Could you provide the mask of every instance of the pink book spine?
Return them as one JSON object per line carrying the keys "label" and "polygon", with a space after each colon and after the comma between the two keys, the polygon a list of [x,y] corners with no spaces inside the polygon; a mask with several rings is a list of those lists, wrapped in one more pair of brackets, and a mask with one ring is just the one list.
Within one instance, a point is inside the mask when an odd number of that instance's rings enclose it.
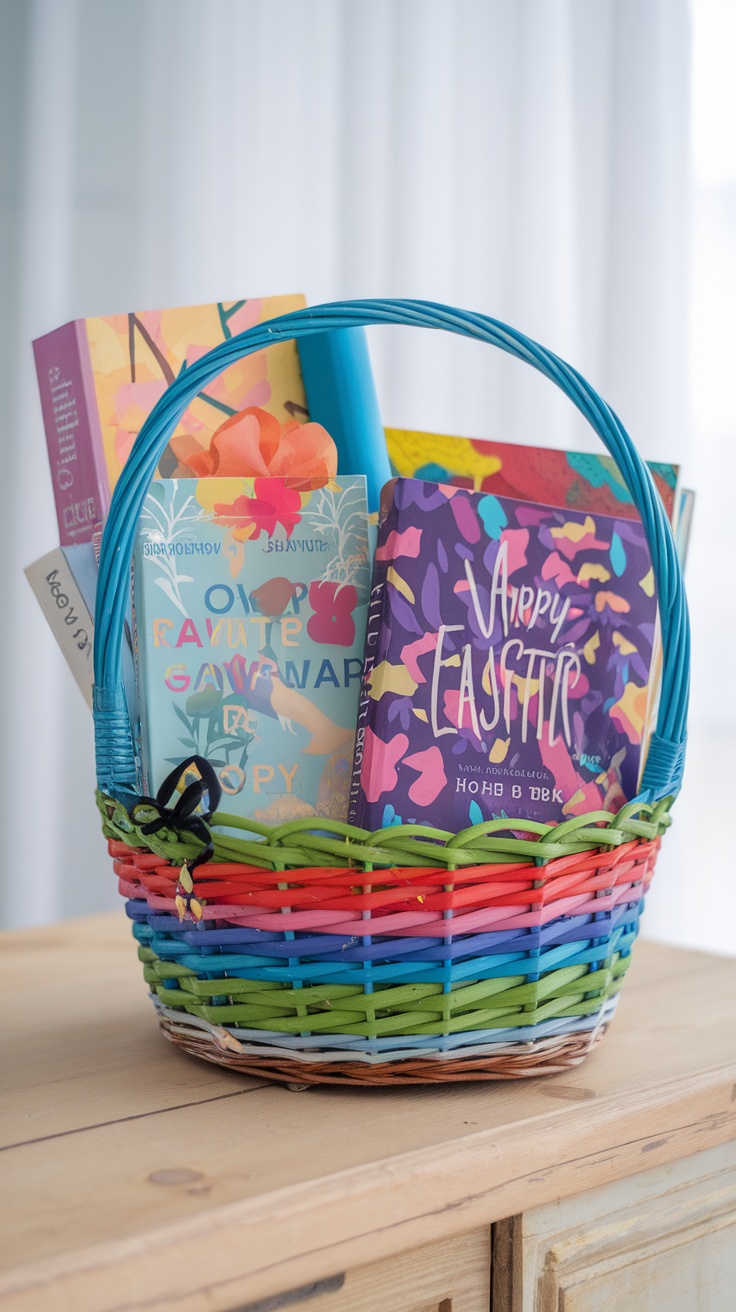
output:
{"label": "pink book spine", "polygon": [[84,321],[78,320],[37,339],[33,344],[60,536],[61,546],[90,541],[104,517],[110,503]]}

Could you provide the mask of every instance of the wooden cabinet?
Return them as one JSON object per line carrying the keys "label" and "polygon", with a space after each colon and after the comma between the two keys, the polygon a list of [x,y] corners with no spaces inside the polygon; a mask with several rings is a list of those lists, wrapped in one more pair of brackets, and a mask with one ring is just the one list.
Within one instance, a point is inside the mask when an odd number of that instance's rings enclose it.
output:
{"label": "wooden cabinet", "polygon": [[291,1308],[318,1312],[590,1312],[735,1312],[736,1300],[736,961],[638,943],[612,1031],[581,1067],[549,1077],[515,1082],[384,1089],[320,1088],[297,1092],[196,1061],[160,1037],[123,913],[0,936],[0,1082],[0,1312],[271,1312]]}
{"label": "wooden cabinet", "polygon": [[732,1312],[736,1307],[736,1144],[732,1143],[528,1212],[496,1224],[493,1231],[493,1312],[653,1312]]}

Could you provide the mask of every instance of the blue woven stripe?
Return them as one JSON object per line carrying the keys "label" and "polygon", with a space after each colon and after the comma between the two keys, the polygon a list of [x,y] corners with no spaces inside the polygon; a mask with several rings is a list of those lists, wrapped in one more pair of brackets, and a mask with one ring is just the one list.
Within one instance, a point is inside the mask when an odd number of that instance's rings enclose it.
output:
{"label": "blue woven stripe", "polygon": [[236,964],[223,966],[216,972],[202,971],[201,962],[184,958],[179,964],[190,969],[201,979],[225,981],[240,978],[259,981],[317,985],[339,984],[360,986],[369,983],[374,986],[419,983],[461,984],[496,978],[506,978],[518,976],[537,977],[562,967],[607,963],[615,951],[630,952],[637,933],[617,931],[605,945],[600,943],[576,945],[575,950],[559,948],[533,959],[512,955],[501,959],[483,957],[451,967],[404,967],[393,964],[370,969],[370,975],[362,965],[347,969],[336,966],[331,970],[323,965],[263,966],[263,958],[242,959]]}
{"label": "blue woven stripe", "polygon": [[[219,952],[211,954],[191,953],[187,945],[170,936],[158,933],[143,922],[135,922],[134,934],[138,941],[150,948],[162,961],[174,961],[200,979],[213,981],[235,979],[307,984],[386,985],[412,983],[438,983],[449,985],[487,979],[524,976],[535,979],[563,966],[596,965],[609,961],[615,952],[628,955],[637,933],[644,900],[617,907],[615,916],[607,921],[607,934],[600,934],[601,922],[588,918],[588,934],[546,950],[535,949],[487,955],[478,950],[477,936],[463,944],[467,960],[452,960],[448,950],[462,945],[445,945],[442,957],[413,954],[411,961],[389,960],[382,966],[362,961],[310,960],[295,952],[299,941],[269,945],[269,955]],[[287,946],[291,954],[285,961],[286,952],[271,956],[271,948]],[[176,980],[166,981],[173,990],[179,987]],[[594,937],[589,933],[592,927],[597,931]]]}

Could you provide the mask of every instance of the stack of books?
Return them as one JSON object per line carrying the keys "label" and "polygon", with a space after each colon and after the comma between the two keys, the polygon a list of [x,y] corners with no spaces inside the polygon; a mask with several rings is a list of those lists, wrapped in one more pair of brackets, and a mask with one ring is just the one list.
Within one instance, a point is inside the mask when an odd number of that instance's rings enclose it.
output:
{"label": "stack of books", "polygon": [[[336,409],[333,435],[309,416],[311,389],[295,345],[285,342],[237,362],[196,397],[170,439],[145,502],[136,538],[130,623],[132,723],[136,726],[140,792],[153,795],[175,765],[192,757],[206,758],[218,775],[226,812],[271,825],[298,818],[348,819],[370,831],[401,823],[423,823],[454,832],[492,819],[552,823],[595,810],[614,811],[636,794],[656,713],[660,659],[657,602],[643,526],[613,461],[609,457],[390,429],[365,443],[354,440],[358,419]],[[84,695],[91,700],[96,550],[111,494],[141,425],[170,382],[205,351],[255,323],[304,305],[300,296],[80,320],[34,343],[59,524],[60,547],[26,571]],[[658,462],[649,468],[685,560],[694,494],[681,488],[678,466]],[[383,483],[377,531],[371,524],[369,497]],[[366,355],[359,357],[368,373],[352,391],[363,402],[372,387]],[[336,388],[332,355],[321,392]]]}
{"label": "stack of books", "polygon": [[[294,342],[279,343],[236,362],[198,394],[179,422],[164,452],[141,516],[134,561],[134,589],[128,627],[130,649],[129,710],[137,734],[141,792],[155,793],[173,765],[191,755],[207,758],[216,770],[227,804],[238,814],[269,822],[313,815],[346,817],[370,580],[366,477],[337,473],[337,449],[329,433],[310,419],[304,375],[319,396],[338,390],[341,353],[311,347],[306,371]],[[304,307],[302,295],[77,320],[43,337],[34,346],[60,535],[60,547],[25,571],[85,698],[91,705],[93,625],[99,541],[115,484],[142,424],[169,384],[205,352],[256,324]],[[367,359],[354,335],[341,335],[344,369]]]}
{"label": "stack of books", "polygon": [[[616,466],[610,457],[388,429],[388,450],[397,478],[384,488],[367,631],[366,656],[349,811],[351,821],[371,831],[399,823],[426,823],[454,832],[488,820],[519,819],[552,824],[596,810],[616,811],[637,793],[656,716],[661,657],[653,572],[641,521]],[[679,466],[659,462],[649,468],[685,560],[694,494],[681,490]]]}
{"label": "stack of books", "polygon": [[[26,575],[85,699],[91,707],[93,626],[99,542],[111,495],[129,451],[145,419],[170,382],[208,350],[257,323],[305,306],[304,296],[297,295],[95,317],[69,323],[34,341],[34,353],[58,525],[60,546],[27,568]],[[258,406],[281,422],[308,420],[304,385],[294,344],[277,345],[233,365],[196,397],[181,419],[159,464],[159,475],[194,475],[185,462],[209,450],[213,436],[223,423],[247,406]]]}

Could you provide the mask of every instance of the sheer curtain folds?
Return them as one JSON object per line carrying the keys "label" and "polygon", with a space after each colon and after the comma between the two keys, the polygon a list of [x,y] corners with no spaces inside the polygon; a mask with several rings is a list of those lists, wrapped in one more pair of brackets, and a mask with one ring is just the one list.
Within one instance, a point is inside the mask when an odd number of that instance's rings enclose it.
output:
{"label": "sheer curtain folds", "polygon": [[[5,423],[3,437],[5,640],[3,644],[5,924],[25,924],[115,905],[116,892],[94,810],[91,723],[22,575],[22,567],[55,544],[54,516],[30,346],[32,338],[75,316],[303,289],[312,302],[351,296],[416,296],[477,309],[507,320],[572,361],[614,407],[647,457],[687,457],[687,244],[689,31],[686,0],[321,0],[6,0],[0,4],[3,189],[2,353]],[[593,447],[594,440],[569,405],[530,370],[468,342],[388,329],[370,336],[383,413],[393,425]]]}

